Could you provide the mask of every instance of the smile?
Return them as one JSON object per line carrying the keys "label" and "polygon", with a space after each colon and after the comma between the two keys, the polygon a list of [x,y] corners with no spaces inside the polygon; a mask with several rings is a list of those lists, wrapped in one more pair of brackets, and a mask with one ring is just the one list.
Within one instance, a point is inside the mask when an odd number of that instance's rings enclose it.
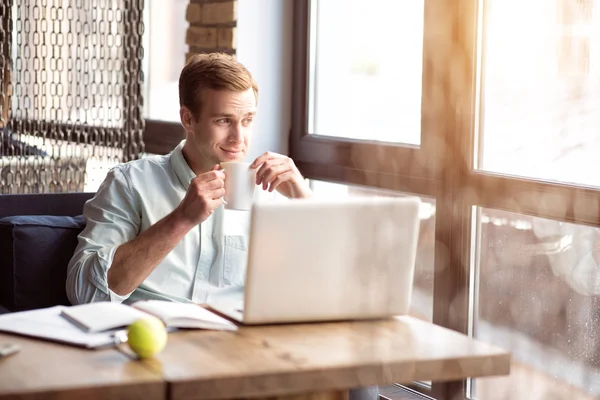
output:
{"label": "smile", "polygon": [[223,151],[230,154],[237,154],[242,152],[242,150],[228,150],[223,148],[219,148]]}

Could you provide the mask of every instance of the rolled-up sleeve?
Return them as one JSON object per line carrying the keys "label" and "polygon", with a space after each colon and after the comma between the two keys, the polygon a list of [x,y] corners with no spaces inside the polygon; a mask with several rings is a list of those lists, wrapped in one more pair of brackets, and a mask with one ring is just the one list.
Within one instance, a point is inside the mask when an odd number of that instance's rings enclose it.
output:
{"label": "rolled-up sleeve", "polygon": [[80,304],[101,301],[123,302],[129,297],[131,293],[122,296],[115,293],[108,288],[107,273],[112,264],[115,252],[119,246],[135,238],[139,233],[141,224],[140,207],[134,196],[132,185],[126,174],[126,164],[114,168],[110,171],[95,196],[85,204],[83,214],[86,220],[86,226],[78,237],[78,245],[68,266],[66,285],[67,296],[72,304]]}

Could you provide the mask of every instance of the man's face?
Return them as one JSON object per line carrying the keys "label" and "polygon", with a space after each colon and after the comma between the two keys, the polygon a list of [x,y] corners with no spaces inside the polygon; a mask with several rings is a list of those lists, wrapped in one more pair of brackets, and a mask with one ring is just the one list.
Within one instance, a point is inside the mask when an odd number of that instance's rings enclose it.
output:
{"label": "man's face", "polygon": [[256,101],[254,92],[251,88],[243,92],[223,90],[215,90],[207,89],[203,90],[201,111],[197,121],[190,116],[186,118],[186,110],[182,110],[182,121],[187,133],[186,147],[190,150],[186,155],[192,159],[187,161],[195,167],[205,169],[224,161],[243,161],[247,152],[252,131],[254,117],[256,113]]}

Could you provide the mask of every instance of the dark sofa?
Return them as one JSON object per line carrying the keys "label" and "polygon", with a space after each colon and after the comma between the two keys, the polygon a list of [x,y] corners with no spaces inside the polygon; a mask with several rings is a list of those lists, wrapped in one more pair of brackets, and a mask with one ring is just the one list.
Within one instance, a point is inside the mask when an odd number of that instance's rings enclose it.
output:
{"label": "dark sofa", "polygon": [[0,313],[28,310],[60,305],[70,305],[65,292],[65,285],[67,266],[77,244],[77,236],[85,225],[85,220],[81,215],[85,202],[92,197],[94,193],[59,193],[55,194],[30,194],[0,195]]}

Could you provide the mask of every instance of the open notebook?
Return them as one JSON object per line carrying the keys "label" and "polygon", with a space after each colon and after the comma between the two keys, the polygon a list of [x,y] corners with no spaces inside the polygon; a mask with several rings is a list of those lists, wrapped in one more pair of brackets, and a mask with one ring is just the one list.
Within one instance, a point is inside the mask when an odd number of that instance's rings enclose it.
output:
{"label": "open notebook", "polygon": [[183,328],[217,330],[237,330],[237,325],[195,304],[188,304],[157,300],[137,301],[130,306],[118,303],[100,302],[63,308],[60,315],[84,331],[89,333],[102,332],[127,326],[148,314],[153,315],[161,319],[167,328]]}
{"label": "open notebook", "polygon": [[55,306],[53,307],[5,314],[0,316],[0,332],[15,334],[57,342],[92,349],[116,344],[115,331],[110,331],[95,333],[87,333],[76,327],[60,316],[62,311],[68,307],[63,306]]}

